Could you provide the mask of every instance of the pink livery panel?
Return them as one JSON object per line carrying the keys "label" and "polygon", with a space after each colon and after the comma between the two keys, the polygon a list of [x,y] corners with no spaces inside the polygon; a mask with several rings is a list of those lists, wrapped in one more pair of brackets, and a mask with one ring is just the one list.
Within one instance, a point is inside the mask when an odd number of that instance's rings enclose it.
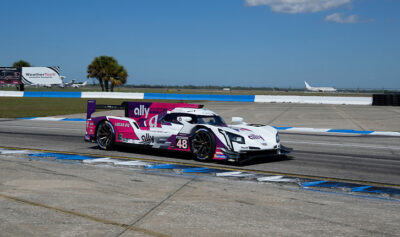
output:
{"label": "pink livery panel", "polygon": [[176,108],[200,108],[201,106],[197,104],[175,103],[163,103],[141,102],[128,102],[128,112],[129,118],[135,119],[141,129],[151,127],[161,127],[160,120],[167,112],[172,110]]}
{"label": "pink livery panel", "polygon": [[122,142],[122,139],[126,139],[139,140],[139,139],[134,130],[134,129],[129,122],[130,121],[121,120],[119,119],[109,118],[109,120],[113,125],[115,130],[116,136],[116,142]]}

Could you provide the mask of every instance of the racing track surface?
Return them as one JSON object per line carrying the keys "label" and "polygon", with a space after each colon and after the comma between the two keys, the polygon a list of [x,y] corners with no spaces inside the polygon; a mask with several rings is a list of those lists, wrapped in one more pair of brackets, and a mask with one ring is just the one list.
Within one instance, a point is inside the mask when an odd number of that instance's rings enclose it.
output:
{"label": "racing track surface", "polygon": [[[392,137],[340,135],[298,134],[281,133],[281,143],[295,149],[288,159],[282,160],[271,158],[258,159],[244,165],[240,168],[262,171],[267,171],[303,175],[374,182],[387,184],[400,185],[400,137]],[[16,147],[71,152],[97,154],[105,157],[113,155],[117,156],[199,164],[186,156],[178,153],[150,150],[139,150],[123,147],[114,151],[103,151],[96,148],[96,144],[83,142],[84,122],[70,122],[34,121],[7,119],[0,119],[0,147]],[[212,165],[228,167],[237,167],[230,164],[221,164],[215,163]]]}

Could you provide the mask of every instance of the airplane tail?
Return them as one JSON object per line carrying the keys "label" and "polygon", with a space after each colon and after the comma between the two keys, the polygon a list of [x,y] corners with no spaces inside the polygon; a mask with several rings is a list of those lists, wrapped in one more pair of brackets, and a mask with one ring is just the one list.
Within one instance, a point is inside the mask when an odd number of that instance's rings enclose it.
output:
{"label": "airplane tail", "polygon": [[304,82],[307,89],[310,89],[311,87],[305,80]]}
{"label": "airplane tail", "polygon": [[81,84],[83,85],[81,86],[86,86],[88,84],[88,80],[87,80]]}

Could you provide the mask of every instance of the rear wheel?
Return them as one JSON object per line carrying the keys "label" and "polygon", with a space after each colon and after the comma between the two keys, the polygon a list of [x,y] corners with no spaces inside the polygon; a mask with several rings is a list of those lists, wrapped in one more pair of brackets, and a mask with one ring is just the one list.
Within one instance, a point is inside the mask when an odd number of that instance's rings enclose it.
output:
{"label": "rear wheel", "polygon": [[203,128],[196,130],[191,139],[191,149],[195,159],[201,161],[208,161],[212,160],[213,157],[215,152],[216,146],[215,138],[213,134],[208,130]]}
{"label": "rear wheel", "polygon": [[97,143],[100,148],[105,150],[114,148],[115,142],[115,131],[113,125],[108,121],[103,121],[98,124],[96,131],[96,137]]}

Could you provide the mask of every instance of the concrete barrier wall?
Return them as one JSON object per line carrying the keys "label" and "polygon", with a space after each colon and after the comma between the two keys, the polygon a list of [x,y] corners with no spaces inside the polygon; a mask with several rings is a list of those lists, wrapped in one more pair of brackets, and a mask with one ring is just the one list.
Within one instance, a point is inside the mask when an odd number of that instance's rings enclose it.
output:
{"label": "concrete barrier wall", "polygon": [[156,99],[177,100],[195,100],[216,101],[226,101],[247,102],[254,102],[255,95],[221,95],[199,94],[174,94],[152,93],[144,93],[144,99]]}
{"label": "concrete barrier wall", "polygon": [[279,103],[325,104],[365,105],[372,105],[372,97],[349,97],[327,96],[282,96],[260,95],[221,95],[199,94],[174,94],[152,93],[134,93],[112,92],[50,92],[46,91],[42,92],[29,92],[7,91],[0,91],[0,96],[5,97],[39,97],[62,98],[94,98],[130,99],[169,100],[180,100],[220,101],[243,102]]}
{"label": "concrete barrier wall", "polygon": [[335,104],[358,105],[372,105],[372,98],[368,97],[347,97],[325,96],[276,96],[260,95],[256,95],[254,102],[275,103],[289,103],[322,104]]}
{"label": "concrete barrier wall", "polygon": [[48,91],[45,91],[41,92],[24,92],[23,98],[24,97],[40,97],[57,98],[81,98],[81,92],[56,92]]}
{"label": "concrete barrier wall", "polygon": [[23,97],[24,93],[25,92],[17,91],[0,91],[0,97]]}
{"label": "concrete barrier wall", "polygon": [[124,99],[144,99],[144,93],[132,93],[114,92],[82,92],[81,98],[105,98]]}

